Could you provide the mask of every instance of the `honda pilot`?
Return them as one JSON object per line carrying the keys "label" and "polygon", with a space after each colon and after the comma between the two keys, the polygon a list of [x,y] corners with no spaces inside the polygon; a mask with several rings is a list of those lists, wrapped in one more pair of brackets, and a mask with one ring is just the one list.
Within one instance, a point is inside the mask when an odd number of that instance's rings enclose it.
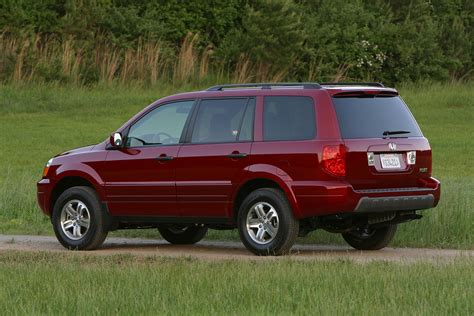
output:
{"label": "honda pilot", "polygon": [[98,144],[64,152],[49,160],[37,185],[38,203],[45,214],[50,217],[55,234],[62,245],[70,249],[88,250],[98,248],[111,230],[144,228],[158,229],[163,238],[173,244],[193,244],[203,239],[209,229],[237,229],[244,246],[256,255],[279,255],[289,253],[296,238],[318,229],[340,234],[351,247],[363,250],[376,250],[387,246],[394,236],[399,224],[422,218],[418,211],[435,207],[440,199],[440,182],[432,177],[432,155],[430,146],[409,109],[396,90],[377,83],[270,83],[214,86],[204,91],[179,94],[163,98],[148,106],[115,131],[108,139]]}

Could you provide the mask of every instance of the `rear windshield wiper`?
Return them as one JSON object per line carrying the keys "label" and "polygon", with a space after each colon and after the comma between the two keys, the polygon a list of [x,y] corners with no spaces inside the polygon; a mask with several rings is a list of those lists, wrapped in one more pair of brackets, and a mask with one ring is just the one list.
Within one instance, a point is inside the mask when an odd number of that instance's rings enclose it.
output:
{"label": "rear windshield wiper", "polygon": [[385,131],[383,132],[383,136],[397,135],[400,134],[407,134],[411,133],[410,131],[400,130],[396,131]]}

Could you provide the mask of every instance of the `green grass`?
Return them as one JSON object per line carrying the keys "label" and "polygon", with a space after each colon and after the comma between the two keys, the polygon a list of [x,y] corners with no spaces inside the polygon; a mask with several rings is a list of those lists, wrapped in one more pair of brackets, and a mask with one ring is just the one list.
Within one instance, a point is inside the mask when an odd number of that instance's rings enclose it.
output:
{"label": "green grass", "polygon": [[269,314],[325,314],[329,315],[360,314],[459,315],[472,315],[474,311],[474,275],[468,271],[472,271],[473,259],[462,258],[450,263],[443,262],[404,264],[399,263],[377,262],[363,264],[346,261],[296,261],[286,258],[276,261],[226,261],[210,262],[193,259],[179,259],[115,255],[111,256],[80,256],[75,254],[27,253],[5,252],[0,257],[0,307],[2,314],[122,314],[126,315],[145,314]]}
{"label": "green grass", "polygon": [[[175,88],[167,86],[155,90],[151,89],[112,87],[81,88],[48,86],[32,86],[16,87],[7,85],[0,88],[0,232],[7,233],[51,234],[52,230],[47,218],[42,216],[36,205],[35,182],[39,179],[43,166],[48,159],[57,153],[73,148],[102,141],[132,115],[156,99],[175,92],[191,90],[190,87]],[[433,149],[433,175],[442,181],[442,198],[438,207],[424,212],[425,216],[422,220],[401,225],[393,244],[399,246],[411,246],[473,248],[474,214],[474,169],[472,161],[474,154],[474,83],[460,85],[434,85],[401,87],[401,94],[409,105]],[[340,236],[318,231],[309,235],[304,241],[314,243],[342,243]],[[235,232],[212,232],[208,238],[236,239]],[[156,231],[144,232],[133,231],[120,234],[158,237]]]}

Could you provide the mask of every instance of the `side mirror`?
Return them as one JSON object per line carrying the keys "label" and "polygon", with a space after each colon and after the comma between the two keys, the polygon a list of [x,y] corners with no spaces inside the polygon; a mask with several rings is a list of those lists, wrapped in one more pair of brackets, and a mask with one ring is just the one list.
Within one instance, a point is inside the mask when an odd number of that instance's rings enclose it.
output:
{"label": "side mirror", "polygon": [[110,145],[113,147],[118,148],[122,147],[123,143],[122,137],[121,133],[115,132],[117,133],[113,133],[110,137]]}

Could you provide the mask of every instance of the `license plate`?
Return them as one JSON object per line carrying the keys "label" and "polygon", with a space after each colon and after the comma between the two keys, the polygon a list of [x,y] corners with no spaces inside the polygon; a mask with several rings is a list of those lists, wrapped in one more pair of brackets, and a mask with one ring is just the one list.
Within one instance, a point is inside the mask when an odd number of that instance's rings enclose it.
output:
{"label": "license plate", "polygon": [[397,169],[401,168],[400,163],[399,156],[396,154],[381,154],[380,157],[381,165],[383,169]]}

